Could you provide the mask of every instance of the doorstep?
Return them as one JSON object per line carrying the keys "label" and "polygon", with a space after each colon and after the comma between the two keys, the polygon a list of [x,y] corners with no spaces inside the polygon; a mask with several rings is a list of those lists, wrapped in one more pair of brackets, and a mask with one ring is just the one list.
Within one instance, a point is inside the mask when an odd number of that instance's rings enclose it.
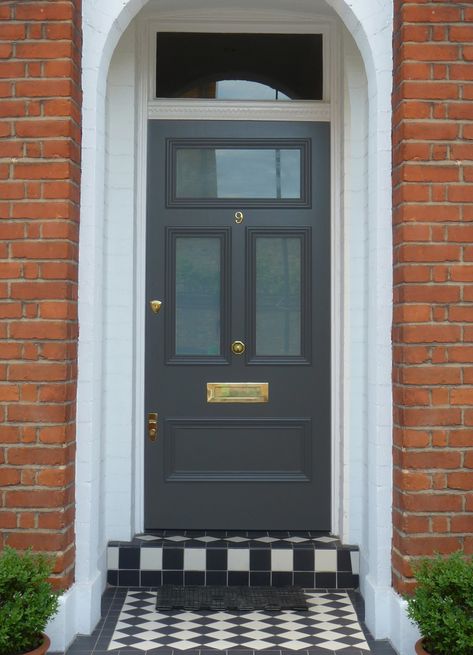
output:
{"label": "doorstep", "polygon": [[339,539],[328,533],[304,531],[274,532],[164,530],[138,534],[130,542],[114,541],[109,543],[108,550],[107,581],[110,586],[129,587],[155,587],[163,585],[177,585],[298,586],[311,589],[357,589],[359,584],[359,551],[357,546],[342,545]]}

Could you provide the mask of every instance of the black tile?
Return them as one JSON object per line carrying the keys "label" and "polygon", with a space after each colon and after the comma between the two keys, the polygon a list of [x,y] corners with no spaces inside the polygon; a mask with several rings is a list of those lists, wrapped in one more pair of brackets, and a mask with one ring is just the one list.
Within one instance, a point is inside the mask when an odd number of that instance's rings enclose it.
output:
{"label": "black tile", "polygon": [[176,548],[165,547],[163,550],[163,569],[170,570],[178,570],[183,569],[184,549],[182,548]]}
{"label": "black tile", "polygon": [[260,571],[256,572],[252,571],[254,572],[250,572],[250,586],[271,586],[271,572],[262,572]]}
{"label": "black tile", "polygon": [[205,548],[205,542],[203,542],[196,540],[191,540],[187,542],[186,542],[184,547],[186,548],[184,549],[201,548],[199,549]]}
{"label": "black tile", "polygon": [[250,549],[250,571],[271,571],[271,551],[269,547],[264,549]]}
{"label": "black tile", "polygon": [[226,531],[222,530],[207,530],[205,533],[206,536],[209,536],[215,538],[221,539],[225,537],[226,537]]}
{"label": "black tile", "polygon": [[294,548],[294,571],[314,571],[314,549],[300,548]]}
{"label": "black tile", "polygon": [[206,576],[206,584],[210,586],[212,585],[219,586],[227,586],[227,572],[213,571],[207,571]]}
{"label": "black tile", "polygon": [[351,573],[342,571],[337,573],[337,588],[356,589],[358,586],[358,576],[354,575]]}
{"label": "black tile", "polygon": [[271,548],[284,549],[292,549],[293,547],[292,543],[284,541],[276,541],[271,543]]}
{"label": "black tile", "polygon": [[322,572],[320,573],[316,573],[315,578],[315,584],[316,588],[328,588],[326,589],[336,588],[336,573],[328,572]]}
{"label": "black tile", "polygon": [[119,569],[139,569],[140,565],[140,547],[131,547],[127,548],[119,547]]}
{"label": "black tile", "polygon": [[184,583],[186,586],[193,585],[201,586],[205,586],[205,572],[201,571],[186,571],[184,574]]}
{"label": "black tile", "polygon": [[120,570],[118,577],[118,584],[121,586],[138,586],[140,583],[139,578],[140,580],[140,574],[139,570]]}
{"label": "black tile", "polygon": [[141,571],[141,586],[148,586],[152,587],[157,586],[162,586],[162,576],[161,571]]}
{"label": "black tile", "polygon": [[294,572],[294,585],[302,587],[308,589],[314,588],[314,572]]}
{"label": "black tile", "polygon": [[249,573],[242,571],[228,571],[228,586],[249,586]]}
{"label": "black tile", "polygon": [[248,536],[250,539],[254,539],[268,536],[268,532],[266,531],[248,531]]}
{"label": "black tile", "polygon": [[163,585],[178,585],[183,586],[183,571],[163,571]]}
{"label": "black tile", "polygon": [[212,571],[218,571],[227,569],[227,549],[207,549],[206,554],[206,566],[207,570]]}
{"label": "black tile", "polygon": [[293,583],[293,574],[289,572],[272,572],[272,586],[278,587],[291,586]]}
{"label": "black tile", "polygon": [[351,560],[350,551],[346,550],[338,550],[337,555],[337,570],[345,572],[352,572]]}
{"label": "black tile", "polygon": [[118,582],[118,571],[114,570],[108,570],[107,575],[107,582],[108,584],[113,586],[117,586]]}

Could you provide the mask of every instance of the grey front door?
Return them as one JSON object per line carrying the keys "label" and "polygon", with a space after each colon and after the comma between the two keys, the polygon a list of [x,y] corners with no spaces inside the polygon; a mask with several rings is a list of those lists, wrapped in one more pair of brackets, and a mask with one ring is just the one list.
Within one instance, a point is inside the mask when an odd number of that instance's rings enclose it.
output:
{"label": "grey front door", "polygon": [[331,463],[330,414],[330,165],[329,124],[317,123],[217,121],[150,121],[148,149],[147,299],[163,302],[158,314],[148,308],[146,321],[145,472],[145,528],[330,530]]}

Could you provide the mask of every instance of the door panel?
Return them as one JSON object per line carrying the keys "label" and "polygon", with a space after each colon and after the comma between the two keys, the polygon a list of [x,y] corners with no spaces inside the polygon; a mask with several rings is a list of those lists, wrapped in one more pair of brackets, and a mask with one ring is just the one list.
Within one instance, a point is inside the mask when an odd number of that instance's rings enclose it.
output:
{"label": "door panel", "polygon": [[[146,325],[146,412],[158,412],[158,438],[151,442],[145,429],[145,528],[232,529],[330,529],[330,294],[329,125],[319,123],[149,121],[147,256],[147,298],[164,302],[159,315],[148,311]],[[231,351],[234,341],[241,341],[246,349],[238,355]]]}

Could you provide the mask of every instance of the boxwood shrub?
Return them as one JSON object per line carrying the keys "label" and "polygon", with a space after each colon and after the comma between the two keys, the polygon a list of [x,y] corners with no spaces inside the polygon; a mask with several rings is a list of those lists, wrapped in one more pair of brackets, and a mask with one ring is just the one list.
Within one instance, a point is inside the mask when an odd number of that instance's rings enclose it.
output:
{"label": "boxwood shrub", "polygon": [[21,553],[7,546],[0,554],[0,655],[18,655],[37,648],[41,643],[42,635],[49,620],[56,614],[58,607],[58,593],[53,590],[48,580],[53,568],[53,560],[45,555],[31,552],[31,550]]}

